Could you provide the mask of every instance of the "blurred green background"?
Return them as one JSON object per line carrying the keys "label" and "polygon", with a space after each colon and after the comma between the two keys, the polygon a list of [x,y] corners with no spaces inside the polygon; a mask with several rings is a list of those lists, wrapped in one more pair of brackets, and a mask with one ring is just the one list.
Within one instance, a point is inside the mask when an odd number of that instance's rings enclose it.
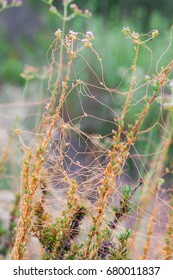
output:
{"label": "blurred green background", "polygon": [[[160,34],[158,38],[152,42],[151,46],[153,50],[154,61],[156,61],[168,44],[170,29],[173,22],[173,0],[159,0],[155,1],[147,0],[109,0],[105,1],[93,0],[76,0],[75,3],[82,9],[88,9],[92,12],[93,16],[88,19],[78,17],[71,21],[67,27],[67,31],[71,30],[84,32],[89,29],[96,35],[95,46],[98,52],[103,58],[104,68],[106,69],[105,74],[105,79],[109,86],[115,86],[121,78],[122,70],[130,66],[133,56],[133,47],[125,39],[121,31],[124,26],[128,26],[137,32],[142,33],[147,33],[153,29],[158,29]],[[1,63],[0,68],[0,82],[10,82],[21,84],[23,81],[20,75],[23,69],[25,63],[37,66],[47,64],[46,57],[46,53],[50,44],[54,38],[54,31],[62,26],[61,22],[56,16],[49,13],[47,5],[40,0],[24,0],[22,7],[5,10],[0,16],[0,59]],[[146,66],[145,53],[140,62],[141,71],[145,72]],[[62,9],[62,1],[57,0],[53,2],[61,12]]]}

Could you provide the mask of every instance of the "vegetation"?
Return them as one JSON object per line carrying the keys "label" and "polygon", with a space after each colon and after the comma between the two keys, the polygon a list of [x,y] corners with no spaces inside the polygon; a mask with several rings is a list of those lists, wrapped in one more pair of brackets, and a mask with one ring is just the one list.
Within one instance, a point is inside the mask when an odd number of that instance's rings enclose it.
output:
{"label": "vegetation", "polygon": [[[60,259],[94,260],[99,259],[114,259],[118,260],[135,259],[173,259],[172,188],[173,165],[172,161],[173,111],[173,97],[172,72],[173,68],[172,51],[172,28],[171,28],[167,47],[155,55],[155,47],[159,33],[157,29],[145,34],[136,32],[132,27],[123,27],[122,31],[126,37],[112,47],[112,34],[108,32],[104,39],[100,36],[98,42],[99,18],[91,19],[92,28],[81,31],[78,19],[92,17],[87,8],[83,10],[69,0],[62,0],[63,11],[51,0],[43,0],[47,8],[63,24],[54,32],[54,38],[47,53],[48,66],[34,65],[26,65],[21,75],[25,89],[17,102],[12,104],[14,122],[10,129],[7,143],[2,153],[0,165],[1,185],[4,189],[12,168],[16,178],[20,178],[20,189],[12,184],[8,183],[10,189],[17,193],[11,210],[8,230],[0,222],[1,254],[3,258],[19,259],[36,258],[53,260]],[[104,42],[111,45],[111,51],[104,52],[107,59],[101,57]],[[110,67],[108,63],[113,61],[114,56],[119,58],[120,67]],[[13,159],[15,168],[10,167],[11,161],[10,157],[13,151],[18,157]],[[74,30],[68,30],[69,24],[75,18]],[[7,1],[2,1],[2,11],[8,7]],[[9,6],[19,5],[21,1],[13,1]],[[33,255],[33,246],[37,239],[37,247]],[[129,44],[127,53],[123,48],[124,44]],[[23,109],[17,117],[18,106]],[[19,167],[18,156],[23,159]]]}

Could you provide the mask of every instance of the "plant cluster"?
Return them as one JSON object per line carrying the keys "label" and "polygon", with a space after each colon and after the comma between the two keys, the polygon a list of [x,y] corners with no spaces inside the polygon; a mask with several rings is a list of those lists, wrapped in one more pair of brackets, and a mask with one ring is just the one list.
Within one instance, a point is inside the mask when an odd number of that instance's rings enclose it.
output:
{"label": "plant cluster", "polygon": [[[145,260],[149,257],[152,240],[152,236],[159,218],[158,211],[162,202],[167,208],[167,223],[165,227],[166,242],[165,246],[160,245],[159,258],[171,259],[173,254],[172,243],[172,194],[166,202],[161,198],[165,174],[172,176],[171,162],[165,165],[172,141],[172,102],[167,102],[158,98],[169,85],[173,68],[172,60],[162,67],[153,75],[149,71],[139,82],[138,77],[138,60],[142,47],[151,52],[147,44],[158,36],[158,31],[154,30],[147,34],[139,34],[127,27],[122,29],[128,39],[131,39],[134,49],[134,58],[130,67],[127,71],[130,76],[130,83],[127,92],[121,91],[121,84],[117,89],[108,88],[104,80],[104,70],[101,59],[94,46],[95,35],[89,30],[84,34],[74,31],[65,32],[66,22],[77,16],[90,16],[89,11],[82,11],[70,0],[63,0],[64,13],[62,15],[53,4],[54,0],[44,0],[51,12],[63,20],[63,27],[55,32],[55,38],[50,47],[49,58],[49,67],[44,77],[48,77],[48,87],[50,95],[40,119],[34,127],[34,140],[25,144],[22,139],[24,131],[20,128],[15,131],[19,138],[24,153],[21,174],[21,181],[20,194],[17,198],[11,213],[11,220],[10,231],[14,236],[9,238],[10,259],[24,259],[28,257],[28,245],[32,235],[37,238],[43,251],[39,257],[43,259],[117,259],[125,260],[136,257],[135,250],[138,241],[141,223],[147,219],[147,226],[146,238],[143,243],[143,248],[139,248],[140,256],[137,257]],[[137,141],[146,131],[142,132],[143,124],[158,99],[167,111],[167,115],[163,138],[157,151],[163,161],[158,168],[157,156],[153,163],[154,175],[147,172],[141,176],[140,169],[137,182],[128,184],[121,183],[128,160],[132,158],[132,152]],[[113,129],[103,136],[97,128],[95,133],[89,133],[86,128],[86,122],[94,121],[96,125],[100,122],[111,123]],[[99,96],[103,93],[113,100],[115,95],[120,95],[124,97],[124,102],[121,111],[117,113],[113,102],[109,105]],[[101,116],[97,116],[86,107],[86,100],[90,105],[98,106],[107,113],[111,114],[111,122]],[[21,76],[28,81],[40,76],[36,68],[27,66]],[[139,106],[139,111],[133,123],[126,123],[127,116],[134,106]],[[95,84],[91,84],[80,75],[81,69],[89,72],[94,76]],[[87,61],[87,56],[92,56],[93,60],[99,65],[100,73],[96,73],[93,66]],[[73,106],[75,102],[79,107],[79,112],[73,111]],[[6,149],[2,158],[2,163],[6,160],[7,154]],[[130,215],[137,218],[132,223],[129,219]],[[142,99],[137,96],[142,89],[143,93]],[[154,202],[148,209],[148,200]],[[3,227],[0,232],[0,236],[4,234]],[[16,208],[20,199],[20,209]],[[19,220],[14,227],[17,215]],[[72,10],[68,16],[68,8]],[[72,143],[77,141],[77,147]],[[55,207],[52,201],[56,202]]]}

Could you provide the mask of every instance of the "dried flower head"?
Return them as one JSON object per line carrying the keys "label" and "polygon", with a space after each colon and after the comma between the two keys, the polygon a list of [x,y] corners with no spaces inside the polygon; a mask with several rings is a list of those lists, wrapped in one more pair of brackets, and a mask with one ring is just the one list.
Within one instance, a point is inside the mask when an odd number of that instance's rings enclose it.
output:
{"label": "dried flower head", "polygon": [[146,74],[145,79],[147,82],[151,80],[150,76],[148,74],[147,76]]}
{"label": "dried flower head", "polygon": [[69,38],[73,41],[77,38],[78,32],[75,32],[71,30],[69,32]]}
{"label": "dried flower head", "polygon": [[159,34],[158,30],[156,29],[152,31],[152,36],[153,38],[158,36]]}
{"label": "dried flower head", "polygon": [[91,40],[95,39],[95,38],[92,32],[91,31],[87,31],[85,35],[85,37],[87,40]]}
{"label": "dried flower head", "polygon": [[77,36],[78,32],[75,32],[71,30],[70,29],[69,34],[71,34],[75,36]]}
{"label": "dried flower head", "polygon": [[60,39],[62,32],[59,28],[56,32],[55,30],[55,35],[58,39],[59,37]]}
{"label": "dried flower head", "polygon": [[55,6],[51,6],[49,10],[51,13],[57,15],[58,11],[56,7]]}
{"label": "dried flower head", "polygon": [[82,14],[83,12],[84,11],[80,10],[76,4],[71,4],[70,7],[73,11],[74,13],[78,14]]}
{"label": "dried flower head", "polygon": [[133,31],[132,33],[132,37],[137,40],[138,38],[139,40],[139,33]]}
{"label": "dried flower head", "polygon": [[85,47],[91,47],[92,45],[89,39],[85,38],[83,39],[82,40],[83,44],[84,42]]}
{"label": "dried flower head", "polygon": [[36,77],[39,69],[30,65],[25,65],[24,71],[25,72],[21,73],[21,77],[25,79],[26,80],[30,80]]}
{"label": "dried flower head", "polygon": [[65,41],[66,46],[69,47],[71,46],[72,40],[68,37],[70,36],[66,36]]}
{"label": "dried flower head", "polygon": [[71,3],[70,8],[74,10],[74,9],[78,8],[76,4],[72,4]]}
{"label": "dried flower head", "polygon": [[122,32],[124,32],[126,34],[130,33],[130,31],[131,31],[129,27],[123,27]]}

